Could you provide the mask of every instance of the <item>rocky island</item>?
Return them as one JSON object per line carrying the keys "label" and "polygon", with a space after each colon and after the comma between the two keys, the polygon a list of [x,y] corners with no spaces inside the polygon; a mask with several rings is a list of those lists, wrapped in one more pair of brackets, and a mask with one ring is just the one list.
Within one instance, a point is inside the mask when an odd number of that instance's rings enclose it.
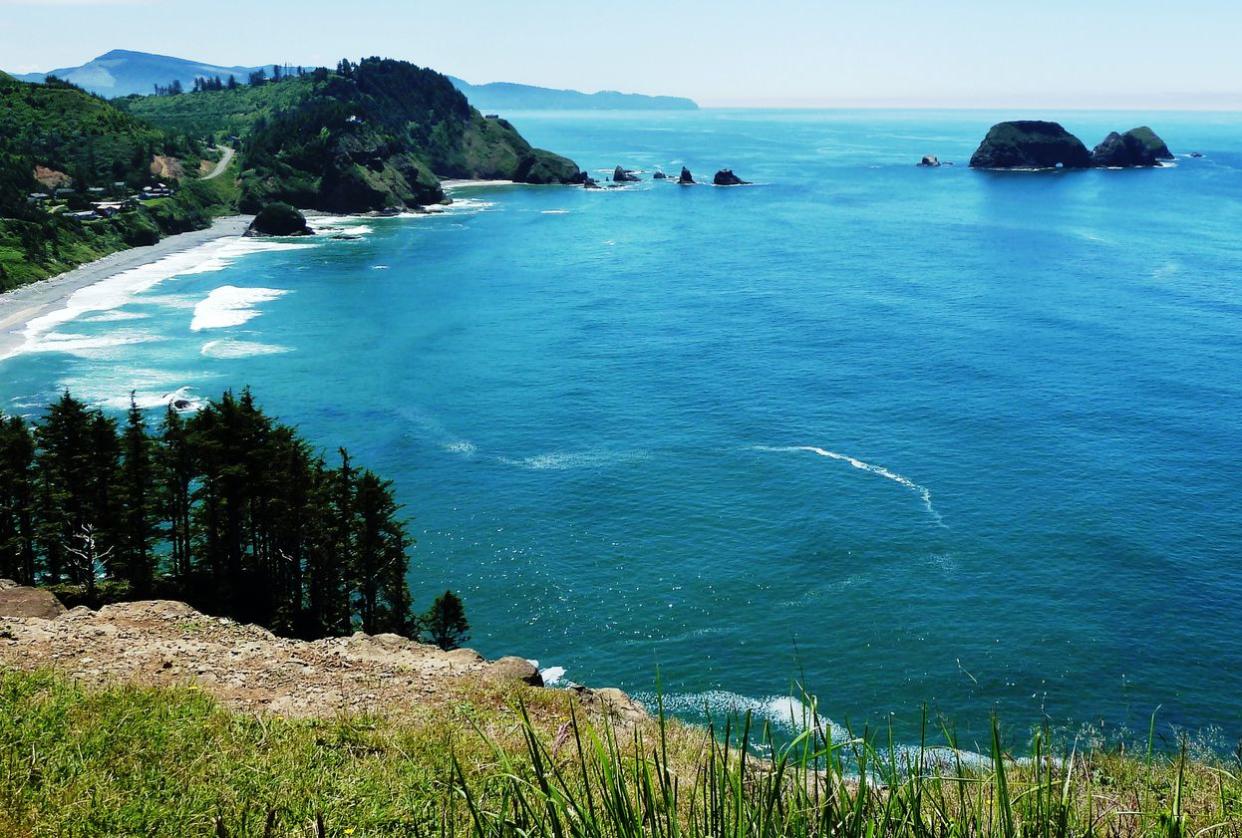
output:
{"label": "rocky island", "polygon": [[1064,168],[1069,169],[1153,167],[1173,157],[1166,144],[1151,128],[1144,126],[1132,129],[1122,134],[1113,131],[1090,153],[1081,140],[1055,122],[1027,120],[998,123],[991,128],[970,160],[971,168],[1036,170]]}
{"label": "rocky island", "polygon": [[1162,139],[1150,127],[1142,126],[1122,133],[1112,132],[1092,151],[1092,165],[1100,167],[1152,167],[1161,165],[1161,161],[1174,159],[1172,154]]}
{"label": "rocky island", "polygon": [[1055,122],[1027,120],[998,123],[992,127],[971,158],[970,166],[974,168],[1009,169],[1087,168],[1091,166],[1091,156],[1083,142]]}

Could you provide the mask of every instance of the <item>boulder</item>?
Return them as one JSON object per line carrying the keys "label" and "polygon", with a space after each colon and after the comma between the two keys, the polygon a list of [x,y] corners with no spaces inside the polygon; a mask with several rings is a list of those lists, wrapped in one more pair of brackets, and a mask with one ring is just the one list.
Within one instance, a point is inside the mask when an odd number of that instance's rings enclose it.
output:
{"label": "boulder", "polygon": [[942,165],[937,156],[933,155],[924,155],[921,160],[918,166],[923,167],[939,167]]}
{"label": "boulder", "polygon": [[536,665],[526,659],[514,656],[508,656],[495,661],[487,665],[485,672],[488,677],[501,682],[519,682],[532,686],[543,687],[543,680]]}
{"label": "boulder", "polygon": [[667,175],[663,172],[658,170],[653,174],[653,179],[658,180],[663,180],[667,179]]}
{"label": "boulder", "polygon": [[1161,161],[1174,159],[1165,142],[1148,127],[1142,126],[1123,133],[1111,132],[1092,152],[1092,165],[1099,167],[1152,167],[1160,165]]}
{"label": "boulder", "polygon": [[8,585],[0,584],[0,617],[9,617],[55,619],[65,612],[65,606],[50,592],[33,588],[14,585],[10,580],[0,580]]}
{"label": "boulder", "polygon": [[730,169],[722,169],[715,173],[713,180],[714,185],[723,186],[746,185],[750,183],[741,179]]}
{"label": "boulder", "polygon": [[299,236],[312,235],[313,231],[308,226],[304,215],[290,204],[279,202],[274,202],[263,206],[245,233],[245,237],[270,236]]}
{"label": "boulder", "polygon": [[1058,123],[1032,120],[1021,120],[998,123],[991,128],[970,160],[970,167],[993,169],[1045,169],[1060,168],[1075,169],[1088,168],[1091,164],[1091,155],[1083,143]]}
{"label": "boulder", "polygon": [[632,724],[644,721],[650,717],[643,705],[621,690],[614,688],[604,688],[594,689],[576,685],[572,689],[577,694],[584,705],[599,710],[624,723]]}
{"label": "boulder", "polygon": [[1197,151],[1193,151],[1189,153],[1189,157],[1198,159],[1204,157],[1203,153]]}
{"label": "boulder", "polygon": [[677,183],[685,185],[694,184],[695,182],[691,173],[687,168],[683,166]]}
{"label": "boulder", "polygon": [[614,170],[612,179],[614,183],[637,182],[641,179],[631,170],[625,169],[619,165]]}

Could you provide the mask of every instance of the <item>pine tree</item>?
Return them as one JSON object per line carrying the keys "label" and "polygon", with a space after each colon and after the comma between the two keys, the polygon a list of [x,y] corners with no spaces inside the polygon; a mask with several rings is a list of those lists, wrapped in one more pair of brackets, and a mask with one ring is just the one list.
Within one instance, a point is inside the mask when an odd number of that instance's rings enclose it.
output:
{"label": "pine tree", "polygon": [[469,639],[469,626],[465,616],[464,606],[460,598],[450,590],[446,590],[443,594],[437,597],[424,618],[423,630],[433,643],[445,650],[456,649]]}
{"label": "pine tree", "polygon": [[34,442],[32,434],[25,421],[19,417],[5,417],[0,414],[0,575],[26,585],[33,585],[36,581],[34,531]]}
{"label": "pine tree", "polygon": [[120,552],[118,571],[120,578],[129,583],[134,594],[145,597],[151,593],[154,580],[154,565],[152,547],[154,533],[155,495],[153,491],[153,443],[148,435],[144,416],[131,391],[131,402],[123,435],[123,456],[119,478],[119,493],[123,501],[124,513],[118,540]]}

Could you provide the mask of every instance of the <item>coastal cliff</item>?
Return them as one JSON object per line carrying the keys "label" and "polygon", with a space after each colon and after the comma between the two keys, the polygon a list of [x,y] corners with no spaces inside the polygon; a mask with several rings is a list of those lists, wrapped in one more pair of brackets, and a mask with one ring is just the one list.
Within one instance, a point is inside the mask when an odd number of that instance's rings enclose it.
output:
{"label": "coastal cliff", "polygon": [[[92,610],[83,606],[67,610],[51,593],[0,580],[0,666],[24,670],[54,669],[88,684],[194,685],[233,709],[295,717],[329,718],[344,712],[393,713],[452,702],[473,684],[544,687],[537,665],[518,656],[489,660],[470,649],[445,650],[392,634],[362,634],[308,641],[279,637],[266,629],[206,615],[181,602],[158,600],[119,603]],[[647,719],[643,706],[616,689],[568,688],[585,706],[611,714],[616,720],[631,723]]]}

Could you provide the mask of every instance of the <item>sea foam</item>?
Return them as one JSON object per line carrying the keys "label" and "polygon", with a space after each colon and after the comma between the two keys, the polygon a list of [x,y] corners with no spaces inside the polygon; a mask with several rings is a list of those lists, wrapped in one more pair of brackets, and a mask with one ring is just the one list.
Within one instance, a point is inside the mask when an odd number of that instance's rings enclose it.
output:
{"label": "sea foam", "polygon": [[137,296],[170,278],[222,271],[242,256],[258,252],[302,249],[316,246],[240,238],[216,240],[113,275],[75,291],[67,297],[62,307],[27,322],[22,332],[24,342],[2,357],[8,357],[28,352],[40,351],[42,342],[64,324],[94,312],[106,313],[92,319],[131,319],[127,313],[108,314],[134,301]]}
{"label": "sea foam", "polygon": [[754,450],[772,452],[805,452],[847,463],[855,468],[878,476],[891,481],[913,492],[920,497],[927,511],[939,526],[945,527],[942,517],[933,506],[930,490],[907,477],[881,466],[869,463],[848,455],[815,446],[787,446],[783,447],[763,446],[754,446]]}
{"label": "sea foam", "polygon": [[285,353],[291,351],[288,347],[277,345],[246,341],[225,339],[206,342],[200,350],[201,356],[222,359],[233,359]]}
{"label": "sea foam", "polygon": [[257,308],[258,304],[274,300],[288,293],[287,291],[265,288],[245,288],[229,285],[225,285],[211,291],[207,297],[195,306],[193,318],[190,327],[191,331],[197,331],[242,325],[260,314]]}

